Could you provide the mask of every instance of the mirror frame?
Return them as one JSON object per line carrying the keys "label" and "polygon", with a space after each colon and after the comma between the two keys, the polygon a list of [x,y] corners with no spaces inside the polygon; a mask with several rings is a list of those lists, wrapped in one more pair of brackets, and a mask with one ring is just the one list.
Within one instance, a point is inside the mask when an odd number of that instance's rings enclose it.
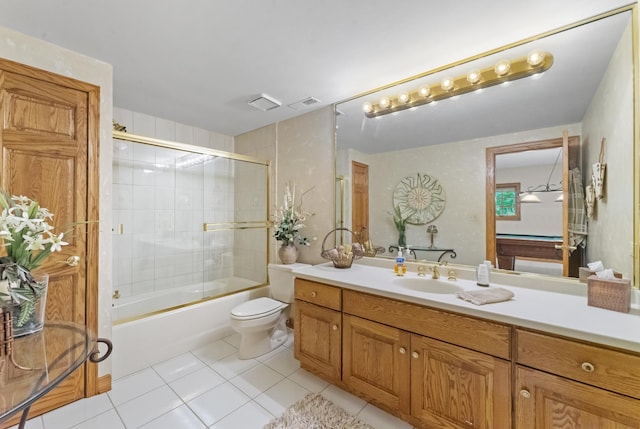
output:
{"label": "mirror frame", "polygon": [[[633,90],[633,160],[634,166],[633,193],[633,274],[632,285],[634,289],[640,289],[640,121],[637,117],[640,113],[640,91],[639,40],[638,3],[621,7],[581,20],[508,44],[417,74],[358,94],[333,104],[335,118],[339,113],[339,105],[366,96],[455,67],[528,43],[609,17],[624,12],[631,12],[632,42]],[[338,142],[338,135],[336,126],[334,137],[334,157],[337,152]],[[334,210],[334,225],[343,224],[345,219],[337,219],[337,210]],[[541,276],[538,274],[498,270],[514,274],[533,276]],[[344,195],[340,194],[341,202],[344,205]],[[568,280],[575,280],[571,278],[562,278]]]}

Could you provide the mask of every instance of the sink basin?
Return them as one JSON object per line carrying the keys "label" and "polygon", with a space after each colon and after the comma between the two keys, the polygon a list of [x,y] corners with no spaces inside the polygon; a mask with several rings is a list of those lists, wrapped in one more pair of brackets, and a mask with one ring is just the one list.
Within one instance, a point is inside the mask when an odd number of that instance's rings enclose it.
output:
{"label": "sink basin", "polygon": [[420,292],[435,294],[454,294],[464,290],[462,287],[448,280],[434,279],[427,277],[402,277],[392,280],[393,284],[404,288]]}

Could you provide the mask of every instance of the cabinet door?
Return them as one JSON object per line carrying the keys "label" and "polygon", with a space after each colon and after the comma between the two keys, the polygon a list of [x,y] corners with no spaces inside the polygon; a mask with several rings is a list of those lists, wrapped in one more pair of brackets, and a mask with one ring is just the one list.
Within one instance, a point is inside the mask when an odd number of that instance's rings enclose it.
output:
{"label": "cabinet door", "polygon": [[339,381],[341,377],[341,313],[337,311],[296,300],[294,328],[295,332],[294,339],[294,351],[296,359],[300,361],[302,365],[330,381]]}
{"label": "cabinet door", "polygon": [[580,429],[603,428],[627,429],[640,427],[640,401],[604,390],[538,371],[517,366],[516,373],[516,401],[515,417],[517,429],[536,429],[569,428]]}
{"label": "cabinet door", "polygon": [[345,314],[343,318],[343,382],[348,386],[359,392],[368,399],[408,414],[409,410],[410,380],[409,381],[410,363],[408,350],[410,345],[410,334],[405,331]]}
{"label": "cabinet door", "polygon": [[499,429],[511,427],[511,363],[487,355],[428,338],[411,334],[411,414],[428,425],[443,428],[490,428]]}

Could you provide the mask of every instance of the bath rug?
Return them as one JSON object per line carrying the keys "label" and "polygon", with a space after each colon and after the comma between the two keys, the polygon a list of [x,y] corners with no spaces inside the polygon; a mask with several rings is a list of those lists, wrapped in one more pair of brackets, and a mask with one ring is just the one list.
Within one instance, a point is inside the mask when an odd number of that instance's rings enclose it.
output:
{"label": "bath rug", "polygon": [[266,425],[263,429],[373,429],[370,425],[366,424],[325,398],[321,394],[315,393],[311,393],[290,407],[279,417],[275,418]]}

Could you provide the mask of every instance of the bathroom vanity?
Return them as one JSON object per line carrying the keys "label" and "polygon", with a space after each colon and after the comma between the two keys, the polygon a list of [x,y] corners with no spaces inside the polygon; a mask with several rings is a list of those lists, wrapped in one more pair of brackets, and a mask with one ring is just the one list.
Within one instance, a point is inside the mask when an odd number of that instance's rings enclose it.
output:
{"label": "bathroom vanity", "polygon": [[535,286],[536,279],[492,274],[492,287],[503,287],[514,291],[515,299],[505,302],[477,306],[455,297],[455,289],[476,289],[469,269],[457,268],[458,280],[452,281],[416,277],[417,264],[412,264],[405,278],[397,278],[389,267],[354,264],[350,270],[338,270],[329,265],[309,267],[296,272],[295,299],[295,355],[304,368],[421,428],[473,428],[640,427],[640,346],[639,311],[635,307],[629,315],[586,306],[585,286],[565,281],[551,289],[547,284]]}

